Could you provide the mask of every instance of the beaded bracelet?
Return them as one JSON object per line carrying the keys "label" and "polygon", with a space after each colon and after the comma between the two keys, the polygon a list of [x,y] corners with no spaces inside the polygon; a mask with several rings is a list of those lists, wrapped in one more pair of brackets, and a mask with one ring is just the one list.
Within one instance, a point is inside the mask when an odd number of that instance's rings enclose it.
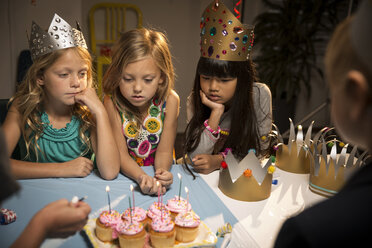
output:
{"label": "beaded bracelet", "polygon": [[215,135],[219,134],[221,130],[219,126],[218,127],[217,131],[214,130],[209,126],[208,121],[210,119],[206,119],[204,123],[205,128],[214,135]]}

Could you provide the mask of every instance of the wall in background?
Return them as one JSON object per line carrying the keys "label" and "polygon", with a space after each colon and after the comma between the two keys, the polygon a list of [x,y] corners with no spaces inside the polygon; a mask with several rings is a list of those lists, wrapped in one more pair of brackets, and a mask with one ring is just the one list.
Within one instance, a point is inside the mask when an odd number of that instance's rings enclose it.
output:
{"label": "wall in background", "polygon": [[[125,1],[113,0],[33,0],[9,0],[0,2],[0,34],[0,46],[3,62],[0,68],[1,77],[0,84],[0,98],[10,98],[13,94],[15,89],[18,57],[21,51],[28,48],[26,32],[30,33],[32,20],[36,21],[41,27],[48,28],[54,13],[58,14],[71,24],[74,24],[76,20],[80,23],[87,40],[89,41],[88,11],[93,5],[100,2],[115,2],[132,3],[138,6],[143,14],[143,23],[145,27],[152,27],[166,32],[170,42],[177,78],[175,86],[181,100],[181,106],[178,127],[178,132],[183,132],[186,126],[186,99],[192,87],[196,66],[199,56],[199,26],[201,14],[211,0],[190,0],[186,1],[172,0],[158,0],[154,1],[144,0],[129,0]],[[325,100],[324,82],[314,81],[312,98],[308,100],[303,98],[297,105],[296,121],[300,119]],[[244,22],[251,24],[257,14],[261,13],[265,8],[260,0],[246,1],[244,11]],[[328,111],[324,111],[316,117],[318,123],[324,123],[328,121]],[[225,0],[224,3],[232,10],[233,0]]]}

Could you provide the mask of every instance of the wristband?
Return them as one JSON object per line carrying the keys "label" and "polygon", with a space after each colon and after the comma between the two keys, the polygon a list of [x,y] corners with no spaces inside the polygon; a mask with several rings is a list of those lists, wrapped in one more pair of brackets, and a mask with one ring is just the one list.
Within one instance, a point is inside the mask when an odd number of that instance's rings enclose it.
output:
{"label": "wristband", "polygon": [[207,118],[204,122],[204,125],[206,129],[214,135],[218,135],[219,134],[221,130],[219,126],[218,127],[217,131],[212,129],[209,125],[208,123],[208,119]]}

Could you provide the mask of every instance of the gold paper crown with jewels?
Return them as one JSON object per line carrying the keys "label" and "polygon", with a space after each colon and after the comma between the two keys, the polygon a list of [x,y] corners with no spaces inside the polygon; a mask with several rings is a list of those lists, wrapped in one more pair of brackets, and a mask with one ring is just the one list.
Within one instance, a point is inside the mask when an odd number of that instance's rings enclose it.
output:
{"label": "gold paper crown with jewels", "polygon": [[304,140],[303,130],[301,125],[298,126],[298,131],[296,136],[294,125],[291,119],[289,117],[290,125],[290,132],[288,140],[288,145],[284,144],[284,141],[278,129],[275,124],[273,124],[274,130],[273,132],[278,140],[278,144],[274,148],[276,151],[276,163],[277,167],[285,171],[298,174],[308,174],[310,171],[310,158],[311,156],[307,148],[312,146],[312,142],[311,137],[314,120],[310,125],[306,133],[305,139]]}
{"label": "gold paper crown with jewels", "polygon": [[225,161],[228,167],[220,169],[219,180],[218,186],[224,194],[234,199],[244,201],[250,201],[248,202],[264,200],[269,197],[271,193],[271,189],[273,173],[276,169],[269,158],[263,167],[262,166],[254,151],[250,150],[242,161],[238,162],[229,150],[226,156]]}
{"label": "gold paper crown with jewels", "polygon": [[50,53],[56,50],[79,46],[88,49],[83,35],[80,29],[78,23],[76,29],[71,27],[68,23],[59,16],[55,14],[47,32],[43,30],[40,26],[33,21],[31,28],[31,33],[29,41],[29,46],[31,53],[33,61],[43,55]]}
{"label": "gold paper crown with jewels", "polygon": [[213,1],[205,10],[202,16],[200,25],[201,31],[201,39],[200,43],[201,47],[201,56],[203,57],[231,61],[245,61],[249,59],[252,50],[254,37],[254,26],[242,24],[226,6],[219,1]]}
{"label": "gold paper crown with jewels", "polygon": [[[368,157],[366,151],[359,156],[357,156],[357,148],[355,145],[352,150],[348,152],[349,145],[335,139],[330,141],[325,141],[324,136],[330,129],[322,129],[323,133],[321,137],[314,137],[314,144],[311,150],[312,158],[310,165],[310,172],[309,187],[312,192],[328,197],[332,196],[338,192],[350,176],[362,165],[363,165]],[[331,147],[329,154],[327,148]],[[339,154],[337,151],[339,148]]]}

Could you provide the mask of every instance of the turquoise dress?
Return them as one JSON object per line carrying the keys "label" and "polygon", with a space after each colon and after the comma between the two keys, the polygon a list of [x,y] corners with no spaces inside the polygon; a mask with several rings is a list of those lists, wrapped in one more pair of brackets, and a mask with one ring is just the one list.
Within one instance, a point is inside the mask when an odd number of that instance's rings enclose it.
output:
{"label": "turquoise dress", "polygon": [[[72,116],[71,122],[66,124],[66,128],[56,129],[51,125],[47,115],[44,111],[41,115],[41,120],[44,126],[44,131],[40,138],[39,138],[37,142],[42,152],[38,151],[38,162],[32,148],[30,151],[30,157],[26,158],[27,152],[24,140],[21,138],[19,142],[20,148],[21,159],[25,161],[45,163],[59,163],[69,161],[74,159],[80,157],[85,150],[86,146],[81,140],[79,136],[79,130],[81,122],[76,116]],[[90,158],[92,154],[92,150],[83,156],[89,158]],[[88,137],[90,136],[90,133],[87,133]]]}

